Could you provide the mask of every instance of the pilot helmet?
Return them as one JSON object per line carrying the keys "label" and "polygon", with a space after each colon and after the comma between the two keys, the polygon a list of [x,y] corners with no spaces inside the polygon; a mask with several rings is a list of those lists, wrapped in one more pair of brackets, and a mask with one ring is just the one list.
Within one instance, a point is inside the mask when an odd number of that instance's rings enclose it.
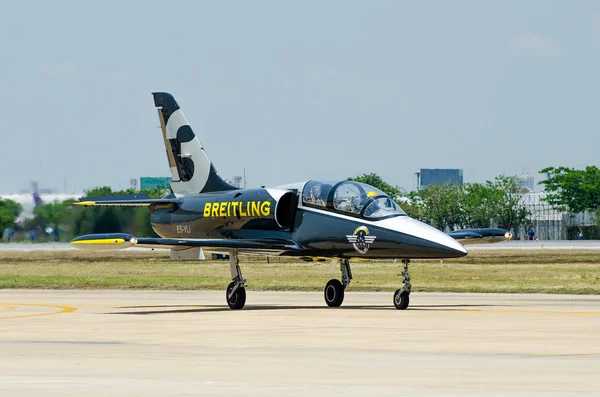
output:
{"label": "pilot helmet", "polygon": [[351,200],[354,207],[359,209],[360,207],[361,209],[361,203],[362,201],[360,196],[356,195],[357,196],[353,196]]}
{"label": "pilot helmet", "polygon": [[320,197],[321,193],[321,185],[319,182],[312,187],[312,192],[315,198],[316,196],[316,198]]}

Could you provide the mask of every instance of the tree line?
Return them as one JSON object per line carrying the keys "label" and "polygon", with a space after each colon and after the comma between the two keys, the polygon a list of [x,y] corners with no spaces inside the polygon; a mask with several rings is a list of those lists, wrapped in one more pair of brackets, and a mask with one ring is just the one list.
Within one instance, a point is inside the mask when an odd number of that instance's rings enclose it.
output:
{"label": "tree line", "polygon": [[372,173],[349,179],[360,182],[364,182],[376,187],[395,199],[408,215],[444,231],[468,228],[498,227],[510,230],[525,223],[529,214],[523,199],[524,188],[519,184],[516,176],[498,176],[494,180],[483,183],[469,183],[462,185],[447,184],[435,185],[429,185],[415,191],[403,192],[400,188],[392,186],[383,181],[377,174]]}
{"label": "tree line", "polygon": [[[400,205],[410,216],[425,222],[441,230],[452,230],[466,228],[499,227],[510,230],[529,225],[531,215],[524,203],[523,196],[525,190],[520,184],[516,176],[498,176],[494,180],[483,183],[468,183],[461,186],[448,184],[442,185],[431,185],[415,191],[403,192],[399,187],[390,185],[381,179],[377,174],[371,173],[348,179],[373,185],[398,201]],[[546,178],[540,182],[546,195],[541,198],[555,210],[575,214],[587,211],[595,213],[596,228],[600,230],[600,169],[595,166],[588,166],[583,169],[578,169],[560,166],[545,168],[538,172]]]}
{"label": "tree line", "polygon": [[[22,211],[21,205],[10,200],[0,200],[0,239],[7,240],[6,231],[15,231],[20,240],[29,239],[29,232],[34,231],[37,240],[56,240],[67,241],[75,236],[87,234],[120,232],[129,233],[142,237],[157,237],[151,227],[149,209],[141,207],[85,207],[73,205],[74,200],[48,203],[35,207],[32,217],[19,224],[15,221]],[[85,192],[85,197],[111,196],[131,194],[146,194],[152,198],[160,198],[167,194],[169,190],[163,189],[144,190],[138,191],[131,189],[119,191],[113,191],[108,185],[91,189]],[[45,232],[49,227],[53,231],[49,233]],[[5,209],[10,208],[12,213]]]}

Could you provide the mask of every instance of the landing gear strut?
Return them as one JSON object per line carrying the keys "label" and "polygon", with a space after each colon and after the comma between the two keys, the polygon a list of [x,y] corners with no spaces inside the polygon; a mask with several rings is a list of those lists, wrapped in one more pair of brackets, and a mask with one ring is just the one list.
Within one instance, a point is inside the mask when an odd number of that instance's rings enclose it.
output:
{"label": "landing gear strut", "polygon": [[401,274],[403,277],[403,287],[395,291],[393,298],[394,306],[399,310],[405,310],[409,305],[409,297],[411,290],[411,285],[410,281],[409,268],[410,260],[405,258],[402,262],[404,266],[404,270]]}
{"label": "landing gear strut", "polygon": [[345,289],[350,283],[352,279],[352,274],[349,261],[348,259],[340,259],[341,280],[333,279],[328,282],[325,287],[324,292],[324,296],[326,304],[331,307],[339,307],[342,303],[344,299],[344,293]]}
{"label": "landing gear strut", "polygon": [[226,299],[230,308],[234,310],[239,310],[243,308],[245,304],[246,298],[245,284],[246,280],[244,280],[239,265],[239,258],[236,250],[232,250],[229,255],[230,257],[229,261],[232,280],[233,280],[228,286],[226,292]]}

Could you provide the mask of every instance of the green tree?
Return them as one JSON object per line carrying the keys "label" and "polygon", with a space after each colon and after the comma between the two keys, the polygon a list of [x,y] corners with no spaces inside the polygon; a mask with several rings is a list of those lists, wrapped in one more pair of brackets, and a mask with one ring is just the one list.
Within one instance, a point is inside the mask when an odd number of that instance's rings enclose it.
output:
{"label": "green tree", "polygon": [[396,186],[393,186],[383,180],[378,174],[374,173],[369,173],[358,176],[354,178],[347,178],[347,180],[352,181],[364,183],[368,184],[382,191],[394,200],[399,199],[402,195],[400,188]]}
{"label": "green tree", "polygon": [[[162,187],[156,187],[152,189],[135,190],[130,188],[125,190],[109,193],[103,195],[120,195],[141,194],[145,194],[152,198],[162,198],[169,193],[169,189]],[[105,191],[111,188],[104,186],[106,187],[96,188],[98,193]],[[88,191],[94,193],[94,196],[100,196],[103,194],[96,194],[95,189]],[[86,192],[86,196],[92,197],[92,194]]]}
{"label": "green tree", "polygon": [[516,176],[510,176],[500,175],[492,181],[487,181],[483,184],[475,183],[466,184],[464,187],[466,193],[463,208],[465,216],[465,227],[476,228],[484,228],[494,226],[506,229],[516,228],[524,223],[529,215],[529,212],[525,206],[523,196],[524,190],[518,181]]}
{"label": "green tree", "polygon": [[464,226],[465,220],[463,208],[463,203],[465,199],[465,191],[463,187],[447,183],[440,185],[429,185],[417,191],[410,192],[407,196],[411,207],[409,211],[410,215],[435,227],[443,231],[447,229],[453,230],[458,226]]}
{"label": "green tree", "polygon": [[[150,213],[148,208],[133,207],[88,207],[72,206],[78,208],[73,208],[71,223],[71,229],[74,235],[80,235],[94,233],[109,233],[118,232],[131,233],[141,237],[155,237],[156,235],[151,227],[150,218]],[[85,197],[112,196],[116,196],[130,194],[146,194],[153,198],[159,198],[164,196],[169,190],[159,188],[151,190],[137,191],[130,189],[123,191],[117,191],[113,192],[111,188],[106,186],[91,189],[85,192]]]}
{"label": "green tree", "polygon": [[495,178],[493,182],[487,181],[486,184],[491,190],[491,196],[494,201],[493,218],[498,227],[509,230],[522,225],[530,214],[524,204],[523,194],[525,193],[516,176],[508,176],[502,175]]}
{"label": "green tree", "polygon": [[453,230],[457,227],[466,228],[482,228],[496,226],[507,229],[515,228],[525,222],[529,214],[523,203],[523,189],[519,184],[516,177],[507,177],[502,175],[491,181],[487,181],[483,184],[474,183],[458,186],[449,184],[439,185],[430,185],[419,190],[406,194],[408,207],[402,206],[410,216],[430,224],[443,231],[449,229]]}
{"label": "green tree", "polygon": [[8,227],[9,228],[14,228],[16,220],[23,210],[22,206],[16,202],[12,200],[6,199],[0,199],[0,239],[3,237],[4,229]]}
{"label": "green tree", "polygon": [[402,198],[401,197],[398,201],[399,206],[405,211],[408,216],[415,219],[425,221],[424,209],[422,203],[422,202],[415,200],[413,196],[413,192],[406,193]]}
{"label": "green tree", "polygon": [[48,203],[38,206],[34,210],[34,218],[26,221],[25,228],[45,227],[50,226],[54,228],[62,224],[67,220],[71,212],[71,199],[63,202],[56,202]]}
{"label": "green tree", "polygon": [[565,167],[548,167],[540,171],[540,173],[547,175],[547,179],[539,183],[545,186],[543,187],[547,194],[543,199],[556,209],[562,211],[568,211],[574,213],[584,212],[586,210],[597,210],[600,205],[600,169],[595,166],[588,166],[582,170]]}
{"label": "green tree", "polygon": [[486,228],[491,226],[494,215],[496,204],[494,189],[492,182],[485,183],[487,184],[473,183],[464,184],[465,198],[463,205],[464,215],[464,223],[463,227],[470,228]]}
{"label": "green tree", "polygon": [[[26,220],[25,225],[27,229],[39,228],[43,230],[49,226],[59,231],[60,236],[67,239],[77,235],[96,233],[127,232],[140,237],[155,237],[156,235],[151,226],[149,209],[142,207],[84,207],[73,205],[73,199],[62,202],[47,203],[34,208],[34,218]],[[130,189],[122,191],[113,191],[109,186],[100,186],[84,192],[86,197],[116,196],[132,194],[145,194],[152,198],[162,198],[168,193],[168,189],[158,188],[140,191]]]}

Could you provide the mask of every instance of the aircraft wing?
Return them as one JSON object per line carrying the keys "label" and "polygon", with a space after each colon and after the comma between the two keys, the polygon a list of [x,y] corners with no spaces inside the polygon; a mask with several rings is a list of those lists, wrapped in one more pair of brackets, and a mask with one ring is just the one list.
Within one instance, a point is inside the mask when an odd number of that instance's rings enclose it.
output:
{"label": "aircraft wing", "polygon": [[497,228],[482,228],[478,229],[466,229],[456,230],[447,234],[459,241],[463,245],[485,244],[496,243],[506,241],[511,239],[512,235],[508,230]]}
{"label": "aircraft wing", "polygon": [[240,240],[222,239],[174,239],[152,238],[139,238],[136,246],[142,247],[155,248],[161,247],[168,248],[193,248],[198,247],[212,249],[233,249],[250,250],[273,251],[287,251],[291,250],[296,251],[300,251],[300,247],[295,241],[272,239]]}
{"label": "aircraft wing", "polygon": [[181,200],[174,197],[170,197],[159,199],[153,199],[145,194],[133,194],[129,195],[112,196],[90,197],[81,198],[79,202],[74,202],[75,205],[90,206],[131,206],[138,207],[149,206],[155,204],[177,204],[181,203]]}
{"label": "aircraft wing", "polygon": [[298,251],[302,248],[295,241],[279,239],[251,239],[245,240],[223,239],[182,239],[160,238],[137,238],[129,234],[123,233],[111,233],[107,234],[94,234],[77,237],[69,243],[76,248],[88,250],[117,250],[132,247],[157,248],[184,249],[199,247],[216,250],[228,250],[232,249],[264,251]]}

